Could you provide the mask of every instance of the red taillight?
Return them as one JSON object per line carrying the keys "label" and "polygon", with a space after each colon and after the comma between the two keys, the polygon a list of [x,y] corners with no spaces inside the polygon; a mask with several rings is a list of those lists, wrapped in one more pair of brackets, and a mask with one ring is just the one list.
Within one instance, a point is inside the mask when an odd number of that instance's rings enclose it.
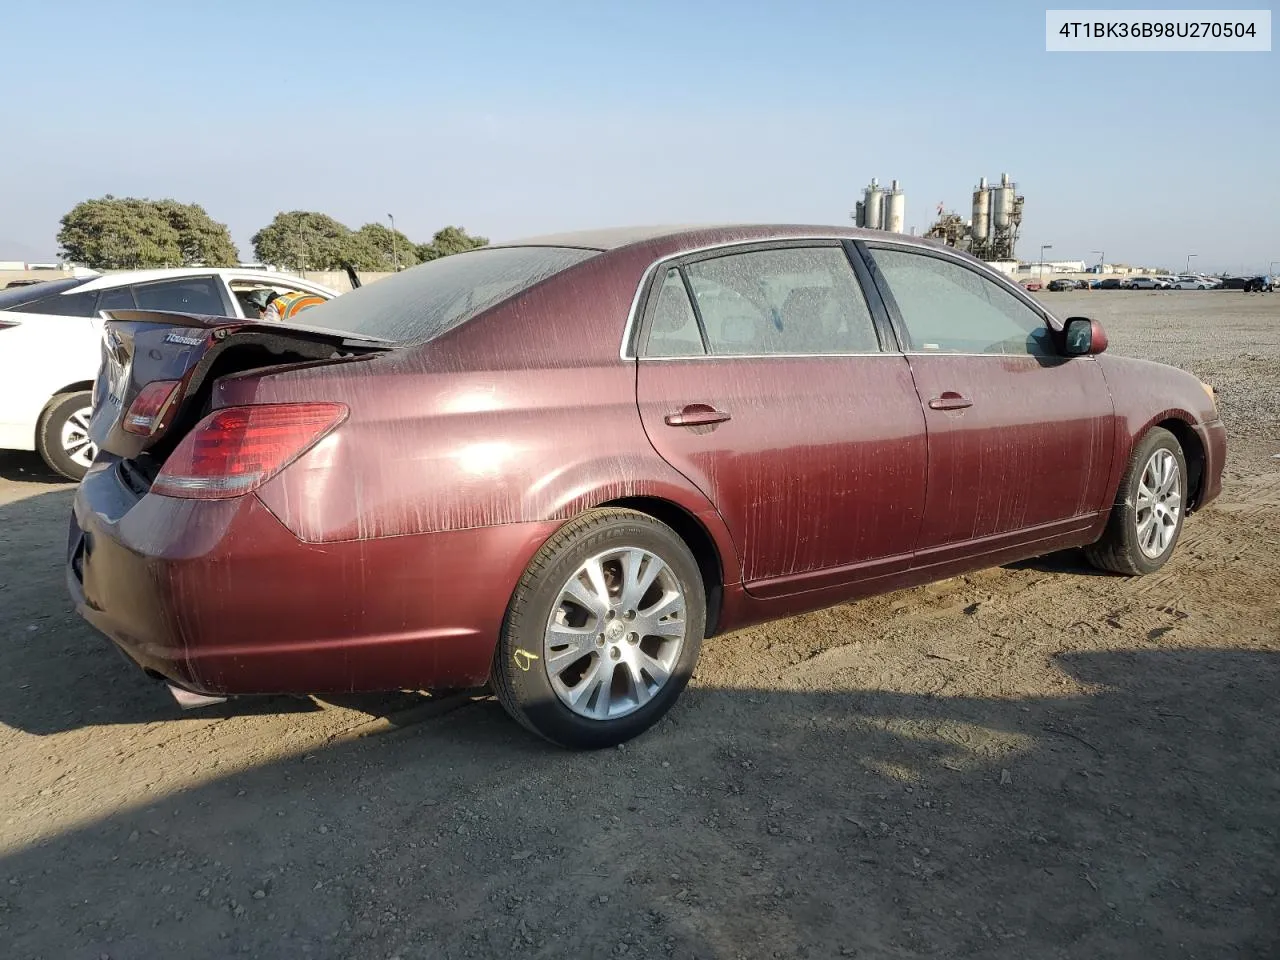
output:
{"label": "red taillight", "polygon": [[243,495],[257,488],[306,451],[345,419],[348,411],[346,405],[335,403],[296,403],[224,408],[206,417],[178,445],[165,462],[151,488],[152,493],[175,497],[197,499],[226,499]]}
{"label": "red taillight", "polygon": [[159,432],[164,425],[163,419],[176,395],[180,385],[180,381],[155,381],[144,386],[131,404],[122,424],[122,428],[128,432],[144,436],[153,436]]}

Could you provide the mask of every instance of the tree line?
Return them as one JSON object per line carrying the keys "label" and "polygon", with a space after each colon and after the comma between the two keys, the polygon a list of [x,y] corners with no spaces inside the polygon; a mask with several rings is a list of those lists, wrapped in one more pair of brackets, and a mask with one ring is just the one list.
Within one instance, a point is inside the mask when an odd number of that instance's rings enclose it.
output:
{"label": "tree line", "polygon": [[[62,218],[57,239],[65,260],[95,269],[127,269],[186,266],[233,267],[241,260],[226,224],[215,221],[199,204],[183,204],[171,199],[155,200],[108,196],[79,203]],[[324,213],[297,210],[277,213],[272,222],[251,237],[256,261],[293,271],[342,269],[348,264],[361,271],[390,271],[487,245],[487,238],[469,235],[462,227],[445,226],[426,243],[416,243],[400,231],[378,223],[367,223],[355,231]]]}

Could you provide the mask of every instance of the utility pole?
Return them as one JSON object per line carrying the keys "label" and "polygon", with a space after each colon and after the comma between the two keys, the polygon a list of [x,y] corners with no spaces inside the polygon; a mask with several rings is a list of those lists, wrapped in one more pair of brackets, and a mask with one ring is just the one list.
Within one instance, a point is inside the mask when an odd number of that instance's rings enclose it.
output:
{"label": "utility pole", "polygon": [[1099,255],[1098,268],[1098,273],[1101,274],[1105,265],[1105,252],[1100,250],[1090,251]]}
{"label": "utility pole", "polygon": [[1191,260],[1197,257],[1197,254],[1188,254],[1186,261],[1186,268],[1183,275],[1190,275]]}
{"label": "utility pole", "polygon": [[387,214],[391,225],[392,237],[393,269],[395,272],[399,272],[398,249],[397,237],[393,215]]}
{"label": "utility pole", "polygon": [[1043,283],[1044,257],[1044,252],[1048,249],[1052,249],[1053,244],[1042,244],[1040,250],[1040,261],[1039,265],[1040,269],[1040,279]]}

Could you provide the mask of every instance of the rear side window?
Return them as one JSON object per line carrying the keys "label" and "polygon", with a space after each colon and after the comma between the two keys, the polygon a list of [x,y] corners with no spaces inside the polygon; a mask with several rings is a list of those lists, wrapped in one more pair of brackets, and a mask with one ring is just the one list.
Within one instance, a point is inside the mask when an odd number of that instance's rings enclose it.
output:
{"label": "rear side window", "polygon": [[58,294],[16,307],[10,308],[26,313],[75,317],[90,317],[94,315],[98,293],[94,291],[82,293]]}
{"label": "rear side window", "polygon": [[134,309],[136,305],[132,288],[126,286],[102,291],[96,308],[96,312],[115,310]]}
{"label": "rear side window", "polygon": [[686,269],[704,328],[711,355],[827,355],[877,353],[880,347],[871,314],[846,254],[841,247],[816,247],[808,248],[782,248],[733,254],[690,263]]}
{"label": "rear side window", "polygon": [[219,316],[225,315],[227,311],[217,287],[217,281],[210,277],[193,277],[138,285],[133,288],[138,308],[146,310],[170,311]]}
{"label": "rear side window", "polygon": [[35,303],[45,298],[57,295],[83,285],[93,277],[43,281],[39,283],[0,290],[0,310],[20,310],[32,312],[27,305]]}
{"label": "rear side window", "polygon": [[645,355],[651,357],[679,357],[702,356],[705,352],[695,314],[678,268],[670,268],[659,291],[649,331]]}
{"label": "rear side window", "polygon": [[303,321],[306,325],[411,344],[431,341],[484,311],[597,254],[598,251],[556,247],[494,247],[442,257],[362,287],[306,311]]}

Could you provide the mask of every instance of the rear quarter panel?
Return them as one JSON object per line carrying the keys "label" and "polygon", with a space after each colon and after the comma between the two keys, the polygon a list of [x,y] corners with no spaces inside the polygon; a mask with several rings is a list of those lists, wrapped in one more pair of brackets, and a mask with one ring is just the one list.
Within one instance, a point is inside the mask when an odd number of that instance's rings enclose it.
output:
{"label": "rear quarter panel", "polygon": [[2,315],[18,325],[0,329],[0,445],[16,449],[34,449],[36,424],[41,413],[55,393],[72,384],[93,381],[101,360],[100,335],[92,319],[12,313]]}
{"label": "rear quarter panel", "polygon": [[319,399],[346,402],[351,416],[341,427],[260,490],[259,497],[282,522],[304,541],[319,542],[412,535],[502,524],[567,519],[602,502],[650,495],[674,503],[699,521],[716,542],[728,583],[741,578],[731,540],[707,498],[655,452],[641,426],[635,399],[635,362],[619,359],[619,343],[643,265],[614,269],[603,255],[529,291],[432,343],[351,364],[228,378],[217,385],[214,405]]}

